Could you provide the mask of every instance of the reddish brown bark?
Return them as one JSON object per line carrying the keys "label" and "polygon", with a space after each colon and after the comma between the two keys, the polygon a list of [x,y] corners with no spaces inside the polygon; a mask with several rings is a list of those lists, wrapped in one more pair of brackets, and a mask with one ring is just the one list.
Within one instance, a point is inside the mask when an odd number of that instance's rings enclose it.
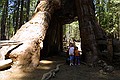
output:
{"label": "reddish brown bark", "polygon": [[94,63],[98,58],[99,51],[97,50],[99,50],[97,44],[97,39],[104,39],[105,37],[105,35],[103,31],[99,26],[97,23],[97,21],[95,17],[95,12],[93,2],[90,0],[76,0],[76,5],[78,16],[80,28],[81,41],[81,45],[83,54],[83,60],[84,60],[89,63],[91,64],[95,64]]}

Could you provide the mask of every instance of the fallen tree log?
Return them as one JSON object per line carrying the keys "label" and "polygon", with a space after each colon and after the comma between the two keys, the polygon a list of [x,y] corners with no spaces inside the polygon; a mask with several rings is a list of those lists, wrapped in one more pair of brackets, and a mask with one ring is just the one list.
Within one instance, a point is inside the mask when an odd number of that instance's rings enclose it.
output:
{"label": "fallen tree log", "polygon": [[39,3],[36,8],[35,13],[31,20],[24,24],[10,40],[19,41],[23,44],[16,45],[6,46],[5,46],[1,48],[0,53],[1,55],[2,53],[2,59],[6,59],[3,57],[7,54],[11,54],[8,56],[12,59],[13,63],[12,68],[17,68],[26,70],[29,69],[27,70],[32,70],[37,67],[38,64],[39,66],[40,52],[40,44],[44,39],[46,32],[48,28],[49,22],[51,18],[52,13],[53,15],[54,10],[58,9],[60,7],[60,3],[59,0],[40,0]]}

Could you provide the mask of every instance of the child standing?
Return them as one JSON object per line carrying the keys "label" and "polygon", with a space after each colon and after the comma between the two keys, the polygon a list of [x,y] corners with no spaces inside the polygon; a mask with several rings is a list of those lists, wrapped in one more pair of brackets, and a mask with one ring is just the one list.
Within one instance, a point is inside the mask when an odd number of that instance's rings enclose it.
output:
{"label": "child standing", "polygon": [[75,54],[75,65],[78,65],[76,64],[80,65],[80,52],[82,52],[78,50],[78,47],[75,47],[74,56]]}

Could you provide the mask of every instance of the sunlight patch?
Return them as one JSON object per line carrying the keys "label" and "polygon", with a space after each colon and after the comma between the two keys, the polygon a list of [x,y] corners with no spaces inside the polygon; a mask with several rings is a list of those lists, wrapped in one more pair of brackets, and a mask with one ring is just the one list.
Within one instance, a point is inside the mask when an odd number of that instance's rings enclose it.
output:
{"label": "sunlight patch", "polygon": [[52,61],[43,60],[41,61],[40,62],[40,63],[45,64],[50,64],[54,62]]}

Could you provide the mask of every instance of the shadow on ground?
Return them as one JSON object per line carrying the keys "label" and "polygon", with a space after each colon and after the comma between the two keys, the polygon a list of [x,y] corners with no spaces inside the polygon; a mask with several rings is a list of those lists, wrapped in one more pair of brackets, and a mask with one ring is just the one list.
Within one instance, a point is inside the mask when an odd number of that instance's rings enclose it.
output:
{"label": "shadow on ground", "polygon": [[41,59],[40,64],[37,68],[37,69],[31,72],[25,72],[17,71],[13,72],[12,70],[8,69],[9,70],[4,70],[0,71],[0,80],[41,80],[41,79],[43,75],[44,74],[55,68],[57,64],[59,64],[65,62],[64,58],[63,57],[59,57],[55,56],[54,57],[50,57],[44,60],[42,60]]}

